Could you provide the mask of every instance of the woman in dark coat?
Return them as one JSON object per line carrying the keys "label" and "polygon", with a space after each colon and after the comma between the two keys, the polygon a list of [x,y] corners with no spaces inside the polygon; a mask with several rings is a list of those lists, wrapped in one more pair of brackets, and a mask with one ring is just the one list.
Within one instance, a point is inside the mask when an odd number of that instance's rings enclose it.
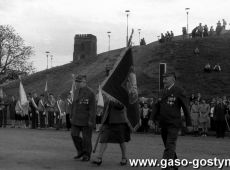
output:
{"label": "woman in dark coat", "polygon": [[126,148],[125,142],[129,142],[130,140],[130,130],[127,124],[126,111],[124,105],[116,101],[109,101],[105,106],[103,122],[101,123],[103,124],[101,132],[100,145],[99,152],[96,160],[93,161],[94,164],[100,165],[102,162],[102,158],[105,151],[108,143],[119,143],[121,149],[122,157],[120,164],[121,165],[127,165]]}
{"label": "woman in dark coat", "polygon": [[14,128],[15,126],[15,120],[17,120],[16,117],[16,113],[15,108],[17,101],[16,101],[14,96],[13,95],[9,104],[10,117],[11,123],[11,127]]}

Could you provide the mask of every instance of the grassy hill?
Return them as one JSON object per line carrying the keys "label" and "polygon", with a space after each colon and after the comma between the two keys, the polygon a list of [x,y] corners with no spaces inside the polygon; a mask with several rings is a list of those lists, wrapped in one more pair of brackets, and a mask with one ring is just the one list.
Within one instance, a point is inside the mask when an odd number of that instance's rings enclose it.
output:
{"label": "grassy hill", "polygon": [[[167,63],[167,71],[175,71],[177,75],[177,80],[186,90],[188,94],[200,92],[206,96],[221,95],[229,95],[230,91],[230,33],[227,33],[220,36],[218,36],[203,38],[180,40],[180,39],[162,44],[155,42],[149,44],[145,46],[137,46],[133,47],[133,51],[136,68],[138,85],[140,96],[152,97],[157,94],[158,88],[159,63],[163,62]],[[72,63],[39,72],[27,77],[23,78],[23,82],[26,92],[36,92],[40,95],[44,90],[46,78],[48,81],[48,89],[56,95],[65,95],[70,91],[72,80],[71,73],[78,73],[87,74],[90,87],[97,91],[98,83],[101,82],[105,77],[105,68],[107,64],[113,65],[119,57],[122,49],[119,49],[108,52],[99,54],[97,57],[81,61],[77,63]],[[19,81],[14,81],[3,86],[6,93],[11,95],[18,94]],[[218,62],[221,66],[223,71],[219,73],[215,72],[207,73],[202,72],[206,63],[210,63],[212,67]],[[200,56],[194,56],[193,51],[197,46],[200,51]]]}

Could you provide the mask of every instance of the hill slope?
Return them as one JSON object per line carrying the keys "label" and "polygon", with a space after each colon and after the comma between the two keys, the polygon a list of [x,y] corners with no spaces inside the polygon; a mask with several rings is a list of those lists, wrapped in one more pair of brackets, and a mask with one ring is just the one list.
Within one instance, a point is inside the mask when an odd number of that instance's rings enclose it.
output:
{"label": "hill slope", "polygon": [[[227,95],[230,91],[230,68],[230,34],[228,33],[218,37],[209,37],[200,39],[177,40],[161,44],[154,42],[145,46],[137,46],[133,47],[133,52],[135,61],[138,85],[140,96],[144,96],[149,97],[157,94],[158,86],[159,62],[166,62],[168,71],[175,71],[177,75],[177,80],[186,90],[188,94],[199,91],[207,96],[216,95]],[[97,57],[76,63],[72,63],[57,67],[51,69],[36,73],[23,79],[23,83],[25,87],[26,92],[36,92],[40,94],[44,91],[46,77],[48,81],[48,89],[56,95],[66,95],[70,90],[72,81],[71,74],[74,73],[80,73],[87,74],[90,86],[95,90],[97,89],[98,85],[105,77],[105,68],[107,64],[113,65],[119,56],[122,49],[120,49],[100,54]],[[6,93],[12,95],[18,94],[19,81],[15,81],[3,86]],[[214,72],[210,73],[204,73],[203,71],[204,65],[209,62],[213,67],[217,62],[222,66],[223,71],[219,73]],[[197,46],[200,50],[200,56],[194,56],[193,51]]]}

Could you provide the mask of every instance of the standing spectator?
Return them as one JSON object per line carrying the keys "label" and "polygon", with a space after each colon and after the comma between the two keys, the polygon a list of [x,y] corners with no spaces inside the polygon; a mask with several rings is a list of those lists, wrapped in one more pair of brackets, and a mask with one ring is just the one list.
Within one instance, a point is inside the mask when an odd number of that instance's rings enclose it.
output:
{"label": "standing spectator", "polygon": [[214,31],[213,26],[211,26],[209,34],[210,36],[214,35]]}
{"label": "standing spectator", "polygon": [[150,109],[148,107],[147,103],[145,103],[143,108],[141,110],[141,116],[142,126],[143,132],[148,132],[149,127],[148,123],[150,114]]}
{"label": "standing spectator", "polygon": [[203,98],[200,104],[199,111],[200,115],[199,116],[199,120],[200,126],[202,130],[201,134],[203,135],[201,136],[207,136],[208,127],[209,125],[208,126],[209,121],[209,117],[208,116],[210,112],[210,105],[206,103],[206,102]]}
{"label": "standing spectator", "polygon": [[203,34],[204,37],[207,37],[208,35],[208,26],[206,24],[203,29],[204,29]]}
{"label": "standing spectator", "polygon": [[215,129],[214,113],[214,109],[216,104],[215,98],[213,98],[210,104],[210,116],[209,114],[210,118],[210,126],[212,131],[216,130]]}
{"label": "standing spectator", "polygon": [[57,101],[55,106],[56,120],[56,130],[58,130],[63,127],[63,125],[62,127],[63,123],[66,123],[65,115],[66,117],[65,109],[66,111],[65,107],[65,103],[62,99],[60,95],[57,97]]}
{"label": "standing spectator", "polygon": [[48,127],[53,128],[54,128],[54,117],[55,119],[54,114],[55,110],[54,109],[56,102],[56,101],[53,94],[51,92],[49,95],[49,100],[47,104],[46,104],[48,112]]}
{"label": "standing spectator", "polygon": [[224,18],[223,20],[222,18],[223,24],[223,30],[227,29],[226,28],[227,23]]}
{"label": "standing spectator", "polygon": [[225,127],[226,122],[225,121],[226,107],[223,103],[222,99],[220,98],[218,98],[217,103],[216,107],[215,105],[214,114],[214,118],[216,125],[216,137],[219,138],[219,137],[224,138],[225,136],[225,131],[226,125]]}
{"label": "standing spectator", "polygon": [[5,106],[6,108],[5,102],[3,98],[0,98],[0,127],[4,127],[5,129],[6,125],[6,117]]}
{"label": "standing spectator", "polygon": [[202,39],[203,35],[203,27],[201,22],[198,27],[198,31],[199,37],[201,37]]}
{"label": "standing spectator", "polygon": [[222,27],[220,21],[218,21],[216,28],[216,35],[220,35],[221,31],[222,31]]}
{"label": "standing spectator", "polygon": [[10,114],[11,126],[13,128],[15,128],[16,114],[15,108],[17,101],[16,102],[14,95],[13,97],[12,95],[11,100],[9,104],[9,110]]}
{"label": "standing spectator", "polygon": [[44,95],[42,94],[41,93],[40,98],[38,105],[38,107],[40,122],[40,127],[41,129],[45,128],[45,118],[46,114],[45,111],[46,113],[44,102]]}
{"label": "standing spectator", "polygon": [[199,128],[198,130],[199,126],[199,104],[197,100],[196,100],[192,106],[191,109],[191,117],[193,130],[194,136],[198,136],[199,135],[198,132]]}
{"label": "standing spectator", "polygon": [[196,98],[194,93],[192,93],[190,97],[190,102],[195,102]]}
{"label": "standing spectator", "polygon": [[71,116],[71,110],[72,104],[71,93],[69,93],[66,100],[66,127],[68,131],[70,130],[71,126],[70,118]]}
{"label": "standing spectator", "polygon": [[196,98],[199,103],[201,102],[202,98],[201,93],[198,92],[197,94],[197,98]]}

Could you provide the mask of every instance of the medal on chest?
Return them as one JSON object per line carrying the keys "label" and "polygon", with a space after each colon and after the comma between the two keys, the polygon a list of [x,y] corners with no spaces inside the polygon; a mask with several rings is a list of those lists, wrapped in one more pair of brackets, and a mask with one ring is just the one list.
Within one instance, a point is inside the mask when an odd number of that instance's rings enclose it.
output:
{"label": "medal on chest", "polygon": [[171,106],[175,104],[176,98],[172,93],[167,99],[167,104]]}

